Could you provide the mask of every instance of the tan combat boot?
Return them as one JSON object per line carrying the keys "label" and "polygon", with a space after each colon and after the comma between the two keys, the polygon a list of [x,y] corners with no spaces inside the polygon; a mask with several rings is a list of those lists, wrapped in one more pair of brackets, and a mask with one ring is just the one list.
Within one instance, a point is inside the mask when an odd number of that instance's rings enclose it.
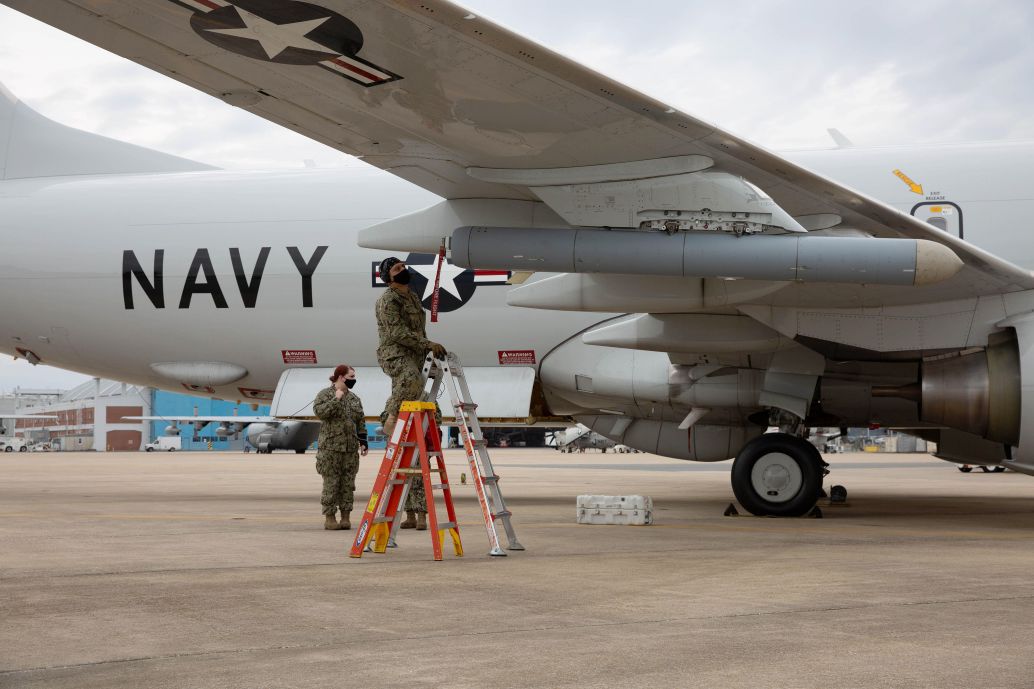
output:
{"label": "tan combat boot", "polygon": [[416,512],[416,530],[427,530],[426,512]]}
{"label": "tan combat boot", "polygon": [[405,529],[411,529],[417,527],[417,516],[415,511],[411,510],[407,510],[406,513],[407,515],[405,520],[400,524],[400,528]]}
{"label": "tan combat boot", "polygon": [[340,530],[342,527],[337,521],[334,513],[325,515],[325,519],[324,530]]}
{"label": "tan combat boot", "polygon": [[339,528],[343,530],[350,530],[351,527],[350,522],[350,513],[343,510],[341,512],[341,518]]}
{"label": "tan combat boot", "polygon": [[386,439],[389,440],[391,439],[393,432],[395,426],[397,421],[397,416],[393,415],[389,415],[386,419],[383,425],[383,431]]}

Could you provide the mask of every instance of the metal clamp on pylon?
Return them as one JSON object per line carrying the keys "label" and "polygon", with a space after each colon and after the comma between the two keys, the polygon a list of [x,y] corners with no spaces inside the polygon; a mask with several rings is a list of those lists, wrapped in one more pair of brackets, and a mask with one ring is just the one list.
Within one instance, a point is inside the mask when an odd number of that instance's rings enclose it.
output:
{"label": "metal clamp on pylon", "polygon": [[[359,558],[372,538],[372,552],[383,553],[394,536],[401,520],[399,507],[403,506],[410,480],[422,480],[424,485],[434,560],[442,561],[445,533],[450,534],[456,556],[463,556],[463,549],[440,441],[440,432],[434,420],[435,403],[408,400],[400,406],[399,418],[391,438],[350,552],[350,557]],[[441,491],[447,514],[448,521],[439,524],[435,507],[435,490]],[[431,473],[438,473],[439,483],[433,483]]]}

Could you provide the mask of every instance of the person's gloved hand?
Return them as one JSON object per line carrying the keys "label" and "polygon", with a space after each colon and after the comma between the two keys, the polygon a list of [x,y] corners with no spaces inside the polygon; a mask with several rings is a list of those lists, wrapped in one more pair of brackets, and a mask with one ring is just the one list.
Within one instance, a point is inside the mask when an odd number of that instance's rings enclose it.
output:
{"label": "person's gloved hand", "polygon": [[430,350],[436,359],[443,359],[447,356],[447,351],[445,347],[441,344],[432,342]]}

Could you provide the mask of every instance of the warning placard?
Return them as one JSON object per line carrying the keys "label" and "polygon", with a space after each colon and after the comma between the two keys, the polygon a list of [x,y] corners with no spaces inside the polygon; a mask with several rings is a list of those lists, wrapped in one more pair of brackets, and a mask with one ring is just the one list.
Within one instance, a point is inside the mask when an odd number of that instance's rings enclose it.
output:
{"label": "warning placard", "polygon": [[536,365],[535,350],[503,350],[498,352],[499,365]]}
{"label": "warning placard", "polygon": [[282,350],[283,363],[288,364],[317,364],[316,350]]}

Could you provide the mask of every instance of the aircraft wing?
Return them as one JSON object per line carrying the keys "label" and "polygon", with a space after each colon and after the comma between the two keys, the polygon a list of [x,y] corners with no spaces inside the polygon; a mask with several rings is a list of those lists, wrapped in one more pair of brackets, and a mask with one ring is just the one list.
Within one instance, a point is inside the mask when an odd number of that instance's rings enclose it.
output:
{"label": "aircraft wing", "polygon": [[321,0],[312,3],[233,0],[0,0],[5,4],[81,38],[402,177],[445,198],[535,199],[528,186],[473,178],[471,168],[510,170],[564,168],[702,155],[715,161],[712,170],[740,176],[764,191],[793,218],[839,216],[842,226],[876,236],[927,239],[949,246],[967,265],[958,275],[927,294],[930,298],[997,293],[1034,288],[1034,274],[874,199],[792,163],[782,157],[614,81],[444,0]]}

